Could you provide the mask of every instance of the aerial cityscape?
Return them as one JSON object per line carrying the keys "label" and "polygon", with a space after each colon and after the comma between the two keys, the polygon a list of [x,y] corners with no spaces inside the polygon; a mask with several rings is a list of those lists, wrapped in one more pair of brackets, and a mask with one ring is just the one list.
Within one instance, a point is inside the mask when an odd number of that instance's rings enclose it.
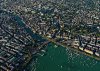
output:
{"label": "aerial cityscape", "polygon": [[100,18],[100,0],[0,0],[0,71],[99,71],[100,69]]}

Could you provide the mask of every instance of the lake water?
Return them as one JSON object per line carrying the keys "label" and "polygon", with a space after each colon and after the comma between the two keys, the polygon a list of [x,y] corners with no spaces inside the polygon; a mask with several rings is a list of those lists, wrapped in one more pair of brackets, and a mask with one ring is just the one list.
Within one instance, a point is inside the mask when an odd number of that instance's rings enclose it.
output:
{"label": "lake water", "polygon": [[78,53],[73,51],[68,48],[66,48],[59,46],[58,47],[51,43],[52,44],[49,44],[46,48],[47,51],[45,56],[41,56],[39,55],[35,64],[34,65],[34,61],[31,61],[29,68],[29,71],[100,71],[100,61],[98,61],[94,59],[84,55]]}

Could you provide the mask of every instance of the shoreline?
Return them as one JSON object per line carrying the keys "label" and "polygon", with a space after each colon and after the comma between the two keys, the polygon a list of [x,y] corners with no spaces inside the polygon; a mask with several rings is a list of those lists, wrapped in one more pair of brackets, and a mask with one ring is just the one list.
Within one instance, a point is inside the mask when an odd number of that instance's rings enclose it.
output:
{"label": "shoreline", "polygon": [[[82,50],[82,48],[81,47],[79,47],[80,49],[78,49],[78,47],[75,48],[76,47],[68,46],[64,44],[55,41],[56,41],[45,36],[40,35],[42,37],[48,40],[49,41],[51,42],[54,43],[60,46],[65,47],[65,48],[68,48],[78,53],[82,54],[90,57],[96,59],[96,60],[100,60],[100,57],[99,56],[97,56],[98,54],[97,52],[96,55],[93,55],[91,52],[93,51],[87,50],[86,48],[85,50]],[[38,34],[39,35],[39,34]]]}

